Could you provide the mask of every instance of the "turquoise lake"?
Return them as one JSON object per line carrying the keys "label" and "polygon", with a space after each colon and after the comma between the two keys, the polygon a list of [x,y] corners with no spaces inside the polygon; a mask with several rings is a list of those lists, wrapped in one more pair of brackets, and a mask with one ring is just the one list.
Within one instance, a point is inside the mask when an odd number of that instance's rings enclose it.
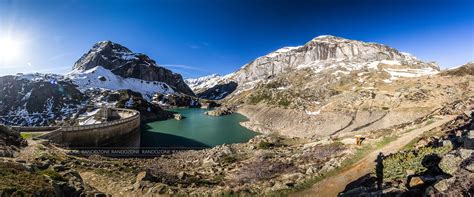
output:
{"label": "turquoise lake", "polygon": [[236,113],[230,115],[215,117],[203,114],[208,110],[202,109],[191,108],[189,109],[174,109],[170,111],[176,112],[182,114],[185,118],[181,120],[170,119],[170,120],[152,122],[142,125],[141,134],[141,147],[193,147],[197,148],[212,147],[217,145],[226,144],[246,142],[257,134],[257,133],[241,126],[238,122],[247,121],[246,117],[240,114]]}

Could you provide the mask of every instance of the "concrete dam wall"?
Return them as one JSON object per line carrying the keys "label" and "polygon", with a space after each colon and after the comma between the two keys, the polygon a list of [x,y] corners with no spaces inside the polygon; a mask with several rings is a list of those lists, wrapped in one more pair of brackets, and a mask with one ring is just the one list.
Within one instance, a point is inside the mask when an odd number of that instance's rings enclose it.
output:
{"label": "concrete dam wall", "polygon": [[40,138],[49,140],[53,143],[66,147],[72,148],[91,147],[104,147],[119,143],[121,141],[126,140],[128,136],[139,133],[140,127],[140,113],[134,110],[126,109],[113,108],[112,111],[120,115],[120,119],[102,123],[90,125],[63,127],[57,129],[39,137]]}

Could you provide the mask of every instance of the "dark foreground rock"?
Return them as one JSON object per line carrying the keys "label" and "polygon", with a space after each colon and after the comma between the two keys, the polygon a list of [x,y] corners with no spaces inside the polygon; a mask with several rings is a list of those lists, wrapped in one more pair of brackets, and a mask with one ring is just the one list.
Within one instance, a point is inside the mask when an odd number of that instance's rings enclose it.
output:
{"label": "dark foreground rock", "polygon": [[[474,131],[474,115],[461,114],[453,121],[445,124],[436,133],[429,133],[412,146],[402,151],[383,157],[383,165],[378,165],[381,169],[369,174],[346,186],[346,190],[339,195],[344,196],[368,196],[379,195],[394,196],[471,196],[474,192],[474,150],[470,147],[466,145],[466,141],[472,140],[470,133]],[[440,114],[446,112],[446,110],[440,110]]]}
{"label": "dark foreground rock", "polygon": [[26,140],[20,137],[20,133],[10,128],[3,125],[0,125],[0,157],[13,157],[18,150],[22,147],[26,146],[27,144]]}
{"label": "dark foreground rock", "polygon": [[2,196],[52,196],[69,196],[74,197],[85,196],[89,197],[101,196],[105,196],[105,194],[86,184],[84,182],[79,173],[73,170],[68,170],[58,171],[52,168],[41,170],[34,164],[30,164],[14,162],[10,162],[0,162],[0,195]]}

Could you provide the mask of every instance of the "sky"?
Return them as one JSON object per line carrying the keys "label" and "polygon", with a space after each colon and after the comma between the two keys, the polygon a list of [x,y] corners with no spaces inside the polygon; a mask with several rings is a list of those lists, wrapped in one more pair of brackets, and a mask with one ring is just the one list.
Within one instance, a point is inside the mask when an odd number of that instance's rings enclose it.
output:
{"label": "sky", "polygon": [[474,0],[328,0],[187,0],[99,0],[0,0],[0,43],[0,75],[37,72],[50,73],[65,73],[71,70],[73,64],[98,41],[109,40],[123,45],[135,52],[147,54],[159,64],[181,74],[185,77],[197,77],[215,73],[224,74],[236,71],[245,64],[282,47],[302,45],[313,38],[322,35],[333,35],[356,40],[381,43],[412,54],[425,61],[435,61],[443,68],[454,67],[474,60]]}

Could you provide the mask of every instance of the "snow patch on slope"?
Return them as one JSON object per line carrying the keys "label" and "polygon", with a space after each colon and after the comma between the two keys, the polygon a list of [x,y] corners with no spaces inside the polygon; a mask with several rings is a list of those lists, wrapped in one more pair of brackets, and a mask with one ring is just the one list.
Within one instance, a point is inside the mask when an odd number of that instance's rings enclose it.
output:
{"label": "snow patch on slope", "polygon": [[78,85],[79,90],[84,91],[88,89],[92,89],[99,88],[113,90],[129,89],[133,91],[141,93],[146,100],[151,100],[153,95],[156,93],[167,94],[174,94],[175,92],[172,88],[165,83],[161,82],[152,81],[148,81],[132,78],[124,78],[120,76],[113,74],[111,71],[99,66],[85,71],[78,71],[76,70],[66,74],[65,76],[73,81],[74,84]]}
{"label": "snow patch on slope", "polygon": [[198,90],[212,87],[218,84],[218,83],[223,77],[217,74],[211,74],[213,75],[203,76],[204,77],[186,79],[185,82],[190,88],[194,91]]}
{"label": "snow patch on slope", "polygon": [[277,50],[266,55],[266,57],[275,57],[280,54],[288,52],[292,50],[300,48],[302,46],[297,46],[295,47],[284,47]]}
{"label": "snow patch on slope", "polygon": [[410,78],[415,77],[419,77],[429,75],[433,75],[438,73],[440,72],[436,70],[428,67],[429,68],[411,69],[401,69],[387,68],[383,70],[385,71],[391,75],[390,81],[391,80],[395,80],[402,77]]}

